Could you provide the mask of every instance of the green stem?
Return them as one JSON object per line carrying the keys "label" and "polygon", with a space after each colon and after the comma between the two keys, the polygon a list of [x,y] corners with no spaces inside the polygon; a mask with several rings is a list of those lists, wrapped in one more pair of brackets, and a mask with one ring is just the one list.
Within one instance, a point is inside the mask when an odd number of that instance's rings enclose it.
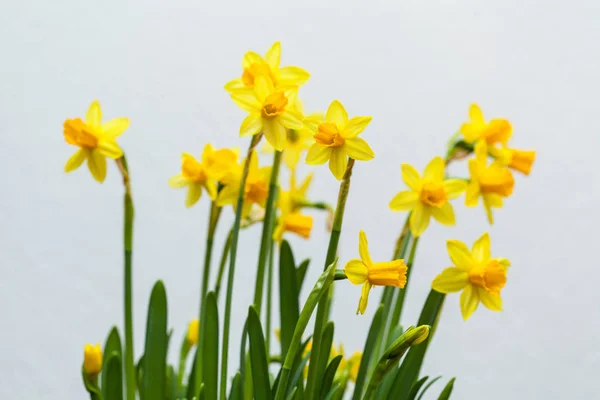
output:
{"label": "green stem", "polygon": [[[327,317],[328,299],[327,295],[321,298],[318,305],[313,334],[313,342],[307,382],[306,392],[305,392],[307,400],[311,400],[316,395],[317,387],[316,376],[319,362],[322,333]],[[343,178],[340,184],[338,199],[334,216],[333,224],[324,267],[325,270],[335,259],[339,242],[346,202],[348,195],[354,160],[349,158],[349,162]]]}
{"label": "green stem", "polygon": [[271,248],[269,254],[268,278],[267,283],[267,301],[266,308],[265,340],[266,354],[270,354],[271,330],[271,323],[272,301],[273,272],[274,266],[274,251],[275,249],[274,242],[271,242]]}
{"label": "green stem", "polygon": [[246,182],[252,157],[256,156],[253,150],[260,140],[261,135],[255,135],[250,144],[244,165],[237,202],[235,218],[232,233],[228,278],[224,319],[220,381],[220,399],[226,400],[227,376],[228,352],[232,299],[233,286],[235,273],[236,259],[239,234],[243,207]]}
{"label": "green stem", "polygon": [[273,240],[273,232],[272,225],[273,225],[275,202],[278,192],[278,177],[280,168],[282,153],[281,151],[276,151],[274,156],[270,179],[268,197],[266,202],[265,211],[258,262],[255,286],[254,299],[253,303],[260,318],[263,295],[265,272],[265,268]]}
{"label": "green stem", "polygon": [[133,330],[132,291],[132,253],[133,231],[134,208],[131,191],[130,176],[126,159],[124,155],[115,161],[122,175],[125,190],[124,199],[124,313],[125,335],[125,357],[126,397],[127,400],[135,400],[136,392],[136,377],[134,361]]}
{"label": "green stem", "polygon": [[231,247],[233,228],[231,228],[228,234],[227,239],[222,252],[219,268],[217,280],[215,286],[215,293],[218,299],[220,291],[222,279],[224,274],[226,263],[229,253]]}

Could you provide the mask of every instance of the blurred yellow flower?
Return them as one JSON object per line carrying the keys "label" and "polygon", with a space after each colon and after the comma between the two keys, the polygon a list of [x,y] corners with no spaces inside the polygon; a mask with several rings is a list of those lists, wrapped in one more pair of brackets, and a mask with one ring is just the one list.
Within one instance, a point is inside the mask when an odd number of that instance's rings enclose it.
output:
{"label": "blurred yellow flower", "polygon": [[249,113],[242,123],[240,129],[240,136],[252,136],[262,132],[270,144],[278,151],[283,151],[286,141],[286,129],[294,129],[299,130],[304,128],[302,121],[303,117],[293,106],[297,93],[297,87],[276,88],[270,78],[264,75],[259,75],[255,78],[253,90],[236,91],[230,93],[232,100],[243,110]]}
{"label": "blurred yellow flower", "polygon": [[345,265],[344,270],[347,277],[353,284],[358,285],[362,284],[363,286],[358,308],[357,313],[364,314],[368,301],[368,296],[372,286],[378,285],[385,286],[393,286],[403,288],[406,283],[406,276],[407,268],[403,259],[399,259],[388,262],[380,262],[374,263],[371,259],[368,248],[367,238],[365,232],[361,230],[359,233],[359,249],[360,259],[352,259]]}
{"label": "blurred yellow flower", "polygon": [[64,123],[64,135],[66,142],[80,148],[70,157],[65,166],[65,172],[70,172],[76,169],[86,160],[89,169],[95,179],[99,182],[103,182],[106,176],[106,157],[117,159],[123,156],[122,149],[117,145],[116,138],[124,132],[129,127],[129,120],[126,118],[116,118],[102,124],[102,113],[100,105],[98,101],[94,101],[90,106],[85,117],[85,122],[79,118],[71,119],[67,119]]}
{"label": "blurred yellow flower", "polygon": [[431,216],[444,225],[455,225],[455,219],[454,212],[449,200],[458,197],[467,188],[467,183],[459,179],[445,179],[445,165],[442,157],[436,157],[429,162],[424,171],[423,178],[415,168],[408,164],[402,164],[402,176],[405,183],[412,190],[399,192],[390,202],[389,207],[395,211],[412,211],[409,221],[411,232],[415,237],[420,236],[428,226]]}
{"label": "blurred yellow flower", "polygon": [[[251,157],[244,193],[244,203],[241,217],[245,218],[249,216],[253,204],[257,204],[264,208],[268,195],[269,183],[271,172],[271,167],[265,167],[259,168],[258,163],[258,157],[255,151],[252,151],[249,156]],[[221,181],[225,186],[219,193],[217,199],[217,205],[221,207],[225,205],[232,205],[235,211],[237,204],[237,199],[242,178],[243,168],[244,161],[240,164],[235,164],[230,171]]]}
{"label": "blurred yellow flower", "polygon": [[99,343],[94,346],[90,344],[86,344],[84,348],[84,360],[83,364],[84,370],[88,375],[94,376],[100,373],[102,366],[103,356],[100,344]]}
{"label": "blurred yellow flower", "polygon": [[297,212],[292,213],[284,213],[279,217],[277,226],[274,231],[273,237],[275,241],[280,242],[283,240],[283,234],[286,232],[293,232],[306,239],[310,238],[310,234],[313,226],[313,220],[312,216],[307,215]]}
{"label": "blurred yellow flower", "polygon": [[460,131],[463,135],[466,142],[473,143],[483,140],[490,146],[499,143],[505,145],[512,134],[512,127],[509,121],[505,119],[493,119],[486,123],[482,112],[477,104],[473,104],[470,106],[469,115],[470,121],[462,125]]}
{"label": "blurred yellow flower", "polygon": [[223,179],[226,174],[231,170],[236,163],[238,156],[237,152],[229,149],[221,149],[215,151],[211,145],[207,144],[204,148],[202,155],[202,162],[200,162],[193,156],[187,153],[182,153],[182,172],[170,178],[169,185],[173,188],[188,188],[185,205],[189,207],[193,206],[200,198],[204,187],[212,201],[217,198],[217,182]]}
{"label": "blurred yellow flower", "polygon": [[257,76],[264,75],[270,78],[276,87],[295,86],[299,86],[307,82],[310,76],[308,72],[298,67],[292,66],[284,67],[280,67],[281,46],[279,42],[275,42],[267,52],[264,58],[254,52],[247,52],[242,60],[243,72],[242,76],[231,81],[225,85],[225,89],[230,92],[254,88]]}
{"label": "blurred yellow flower", "polygon": [[294,232],[307,240],[310,236],[313,224],[313,220],[312,216],[304,215],[298,211],[307,203],[306,194],[313,175],[309,174],[302,183],[300,187],[296,187],[295,170],[291,171],[290,190],[286,191],[280,190],[277,205],[281,212],[273,235],[273,239],[278,242],[282,241],[285,232]]}
{"label": "blurred yellow flower", "polygon": [[486,232],[473,245],[471,252],[463,242],[451,239],[447,243],[448,252],[454,265],[446,269],[433,280],[432,289],[444,294],[462,291],[460,298],[461,311],[463,317],[466,321],[476,309],[480,302],[489,309],[495,311],[502,311],[502,301],[500,293],[506,282],[507,268],[510,264],[506,258],[491,258],[490,239]]}
{"label": "blurred yellow flower", "polygon": [[367,126],[373,118],[369,117],[354,117],[350,119],[343,105],[335,99],[330,105],[325,116],[325,121],[318,117],[305,118],[305,123],[314,136],[315,143],[310,147],[306,159],[306,163],[312,165],[323,164],[329,161],[329,168],[338,181],[343,178],[348,162],[348,157],[358,160],[367,161],[374,158],[374,153],[366,141],[358,136]]}
{"label": "blurred yellow flower", "polygon": [[488,155],[486,143],[482,141],[475,146],[475,158],[469,160],[469,170],[471,179],[468,185],[465,198],[465,202],[468,207],[476,207],[481,196],[487,215],[489,223],[492,224],[493,220],[492,208],[500,208],[503,204],[503,198],[511,195],[514,187],[514,178],[510,170],[499,161],[495,161],[491,165],[487,166],[487,157]]}
{"label": "blurred yellow flower", "polygon": [[536,151],[528,151],[508,148],[504,150],[507,154],[507,163],[508,167],[529,176],[529,174],[536,156]]}
{"label": "blurred yellow flower", "polygon": [[199,324],[199,320],[197,319],[193,319],[189,324],[186,338],[187,342],[191,345],[196,345],[198,342]]}
{"label": "blurred yellow flower", "polygon": [[339,351],[332,347],[331,359],[339,355],[342,355],[342,360],[341,360],[337,370],[336,375],[337,376],[347,375],[352,382],[356,382],[362,356],[362,352],[358,351],[354,353],[348,358],[345,357],[343,344],[340,344]]}

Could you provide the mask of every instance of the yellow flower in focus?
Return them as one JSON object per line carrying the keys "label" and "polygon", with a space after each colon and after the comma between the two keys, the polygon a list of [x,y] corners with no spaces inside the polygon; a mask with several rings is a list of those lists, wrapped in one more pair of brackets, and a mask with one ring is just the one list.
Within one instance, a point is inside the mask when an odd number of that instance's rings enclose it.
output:
{"label": "yellow flower in focus", "polygon": [[489,222],[492,225],[493,219],[492,208],[500,208],[503,204],[503,198],[511,195],[514,187],[514,178],[510,170],[501,163],[497,161],[488,166],[487,163],[487,147],[485,142],[479,142],[475,147],[475,158],[469,160],[470,183],[468,185],[465,200],[467,207],[476,207],[481,196]]}
{"label": "yellow flower in focus", "polygon": [[305,162],[310,165],[320,165],[329,161],[329,168],[338,181],[343,178],[348,162],[348,157],[362,161],[372,160],[374,153],[366,141],[358,136],[367,126],[373,118],[369,117],[354,117],[349,119],[346,110],[340,102],[336,100],[329,105],[324,121],[317,116],[305,119],[305,123],[313,135],[315,142],[309,149]]}
{"label": "yellow flower in focus", "polygon": [[186,339],[189,344],[193,346],[197,344],[198,342],[199,324],[199,320],[197,319],[193,319],[189,324]]}
{"label": "yellow flower in focus", "polygon": [[432,289],[444,294],[462,291],[460,298],[461,311],[463,317],[466,321],[476,309],[480,302],[489,309],[495,311],[502,311],[502,301],[500,293],[507,280],[507,267],[511,265],[506,258],[491,258],[490,239],[486,232],[474,243],[471,252],[464,243],[456,240],[449,240],[447,244],[448,252],[454,265],[446,269],[433,280]]}
{"label": "yellow flower in focus", "polygon": [[[268,195],[270,175],[271,175],[271,167],[265,167],[259,168],[258,163],[258,157],[253,150],[250,155],[251,158],[244,193],[244,203],[242,213],[242,218],[247,218],[250,214],[253,204],[257,204],[264,208]],[[232,205],[235,211],[237,204],[237,199],[242,178],[244,160],[241,165],[239,164],[234,165],[231,170],[221,181],[225,186],[219,193],[216,201],[218,206]]]}
{"label": "yellow flower in focus", "polygon": [[512,127],[509,121],[505,119],[493,119],[486,123],[483,114],[481,110],[477,104],[472,104],[469,111],[470,121],[462,125],[460,131],[463,135],[466,142],[473,143],[483,140],[490,146],[499,143],[505,145],[512,134]]}
{"label": "yellow flower in focus", "polygon": [[106,176],[106,157],[117,159],[123,156],[122,149],[117,145],[116,138],[124,132],[129,127],[129,120],[126,118],[116,118],[102,124],[102,113],[100,105],[98,101],[94,101],[90,106],[88,110],[84,121],[79,118],[71,119],[67,119],[64,123],[64,135],[66,142],[80,148],[70,157],[65,166],[65,172],[70,172],[76,169],[86,160],[88,167],[94,178],[99,182],[103,182]]}
{"label": "yellow flower in focus", "polygon": [[238,91],[230,93],[232,99],[240,108],[249,113],[242,123],[240,129],[240,136],[252,136],[262,132],[269,143],[278,151],[283,151],[286,141],[286,129],[294,129],[299,130],[304,128],[303,117],[293,106],[297,93],[297,87],[276,88],[270,78],[264,75],[260,75],[255,78],[253,90]]}
{"label": "yellow flower in focus", "polygon": [[83,364],[84,370],[88,375],[94,376],[99,374],[102,368],[103,354],[99,343],[94,346],[90,344],[86,344],[84,348],[84,360]]}
{"label": "yellow flower in focus", "polygon": [[412,190],[399,192],[390,202],[389,207],[395,211],[412,211],[409,222],[412,235],[418,238],[428,226],[431,216],[439,222],[445,225],[455,225],[454,211],[449,201],[459,196],[467,188],[467,183],[459,179],[445,179],[445,165],[442,157],[435,157],[426,167],[422,178],[415,168],[407,164],[402,164],[402,176],[405,183]]}
{"label": "yellow flower in focus", "polygon": [[407,267],[402,259],[386,262],[381,262],[373,263],[369,254],[367,238],[365,232],[361,230],[359,233],[359,252],[361,259],[352,259],[345,265],[344,270],[347,277],[353,284],[358,285],[363,284],[362,293],[357,311],[357,313],[364,314],[368,301],[368,296],[372,286],[378,285],[385,286],[391,286],[403,288],[406,283],[406,277]]}
{"label": "yellow flower in focus", "polygon": [[294,86],[300,86],[308,81],[310,74],[299,67],[291,66],[280,68],[281,47],[280,42],[275,42],[267,52],[264,58],[254,52],[247,52],[242,60],[243,72],[242,76],[229,82],[225,85],[225,89],[230,92],[254,88],[257,76],[264,75],[270,78],[277,87]]}
{"label": "yellow flower in focus", "polygon": [[238,156],[237,152],[229,149],[214,150],[210,144],[206,144],[202,154],[202,162],[200,162],[193,156],[187,153],[182,153],[182,172],[170,178],[169,185],[173,188],[188,188],[186,199],[186,207],[191,207],[200,199],[203,187],[213,201],[217,196],[217,182],[223,179],[226,174],[231,170],[236,163]]}

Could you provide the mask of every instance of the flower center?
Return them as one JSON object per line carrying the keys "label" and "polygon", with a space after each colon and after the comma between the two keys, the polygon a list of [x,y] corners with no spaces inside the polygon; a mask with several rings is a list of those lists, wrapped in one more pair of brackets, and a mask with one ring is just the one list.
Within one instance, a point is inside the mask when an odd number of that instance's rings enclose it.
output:
{"label": "flower center", "polygon": [[89,128],[81,119],[77,118],[78,119],[70,119],[64,122],[64,132],[65,140],[70,144],[76,145],[83,148],[92,149],[96,148],[98,140],[92,129]]}
{"label": "flower center", "polygon": [[206,172],[204,166],[196,160],[190,157],[186,157],[183,162],[182,167],[182,173],[184,177],[191,181],[198,183],[202,183],[206,181]]}
{"label": "flower center", "polygon": [[420,201],[423,203],[433,207],[440,208],[447,202],[447,195],[442,183],[433,183],[429,182],[423,184],[420,192]]}
{"label": "flower center", "polygon": [[264,102],[262,110],[262,113],[265,118],[272,118],[280,114],[284,111],[287,104],[288,104],[288,100],[282,92],[277,91],[267,96]]}
{"label": "flower center", "polygon": [[269,76],[275,85],[275,78],[271,71],[269,65],[265,63],[254,63],[244,69],[242,76],[242,81],[246,87],[253,88],[256,76],[261,75]]}
{"label": "flower center", "polygon": [[255,182],[251,182],[246,185],[245,192],[245,199],[250,202],[262,204],[266,200],[268,196],[268,188],[266,182],[262,181],[257,181]]}
{"label": "flower center", "polygon": [[336,124],[331,122],[323,122],[318,126],[318,130],[314,137],[315,141],[320,144],[327,147],[341,147],[345,141],[343,137],[341,136]]}
{"label": "flower center", "polygon": [[483,288],[490,293],[498,295],[506,282],[506,268],[495,260],[491,260],[488,264],[473,268],[469,273],[469,281],[474,285]]}

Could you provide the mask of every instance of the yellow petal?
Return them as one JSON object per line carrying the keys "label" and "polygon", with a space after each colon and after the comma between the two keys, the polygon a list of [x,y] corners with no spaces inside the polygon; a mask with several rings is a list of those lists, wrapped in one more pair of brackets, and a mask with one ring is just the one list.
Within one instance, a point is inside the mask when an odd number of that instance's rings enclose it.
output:
{"label": "yellow petal", "polygon": [[350,157],[356,160],[365,161],[371,160],[374,156],[374,153],[366,141],[361,138],[355,138],[345,140],[343,147],[345,153]]}
{"label": "yellow petal", "polygon": [[85,160],[88,155],[89,150],[82,148],[81,148],[75,152],[69,159],[66,164],[64,169],[67,173],[72,171],[80,167],[81,165]]}
{"label": "yellow petal", "polygon": [[472,247],[472,256],[474,260],[480,263],[485,263],[489,261],[491,257],[491,246],[489,234],[486,232],[478,239],[474,243]]}
{"label": "yellow petal", "polygon": [[444,187],[446,194],[449,199],[453,199],[459,197],[467,188],[468,183],[466,181],[459,179],[446,179],[444,182]]}
{"label": "yellow petal", "polygon": [[498,294],[493,294],[489,292],[483,288],[478,288],[478,293],[480,301],[482,302],[484,306],[493,311],[502,311],[502,297]]}
{"label": "yellow petal", "polygon": [[450,267],[443,270],[440,274],[436,276],[432,283],[432,288],[438,292],[446,294],[448,293],[457,292],[463,289],[469,282],[468,277],[468,273],[460,269],[454,267]]}
{"label": "yellow petal", "polygon": [[348,120],[348,114],[343,106],[338,100],[334,100],[330,105],[327,111],[326,116],[326,121],[335,123],[338,127],[338,129],[343,128]]}
{"label": "yellow petal", "polygon": [[211,200],[214,201],[217,197],[217,182],[213,180],[207,180],[204,184],[204,188],[205,188]]}
{"label": "yellow petal", "polygon": [[476,309],[479,303],[479,294],[477,289],[470,284],[468,284],[464,289],[460,297],[460,303],[462,315],[465,321],[469,318]]}
{"label": "yellow petal", "polygon": [[236,203],[239,189],[239,182],[233,182],[229,185],[225,186],[219,193],[217,199],[217,204],[220,208],[226,205],[232,205]]}
{"label": "yellow petal", "polygon": [[310,165],[317,165],[326,163],[330,159],[332,152],[332,148],[322,146],[316,143],[315,143],[309,148],[306,159],[306,163]]}
{"label": "yellow petal", "polygon": [[241,78],[237,78],[228,82],[224,87],[226,91],[231,92],[248,89],[247,88]]}
{"label": "yellow petal", "polygon": [[480,124],[484,123],[484,117],[480,108],[477,104],[473,104],[470,106],[469,113],[469,117],[471,121],[472,122]]}
{"label": "yellow petal", "polygon": [[348,120],[342,131],[340,133],[343,138],[348,139],[354,138],[364,131],[364,130],[371,121],[373,117],[367,116],[361,117],[354,117]]}
{"label": "yellow petal", "polygon": [[435,207],[430,207],[431,214],[436,220],[442,224],[449,226],[455,225],[455,217],[452,205],[450,203],[446,202],[443,206],[439,208]]}
{"label": "yellow petal", "polygon": [[257,98],[260,103],[264,103],[266,97],[270,95],[274,90],[274,86],[272,80],[268,77],[264,75],[258,75],[254,81],[254,92]]}
{"label": "yellow petal", "polygon": [[297,190],[297,192],[300,196],[305,197],[308,189],[309,188],[313,178],[314,173],[309,173],[305,178],[300,186]]}
{"label": "yellow petal", "polygon": [[359,301],[359,305],[358,307],[357,314],[364,314],[366,310],[368,303],[368,298],[370,290],[372,286],[367,280],[363,285],[362,290],[361,297]]}
{"label": "yellow petal", "polygon": [[474,267],[475,265],[472,255],[467,246],[463,242],[456,240],[447,240],[447,247],[448,253],[452,261],[456,267],[463,270],[468,271]]}
{"label": "yellow petal", "polygon": [[267,52],[265,56],[265,60],[269,65],[272,71],[278,70],[280,63],[281,47],[280,42],[275,42],[269,49]]}
{"label": "yellow petal", "polygon": [[258,113],[252,113],[246,117],[243,121],[240,127],[240,136],[252,136],[260,133],[263,128],[263,121],[261,115]]}
{"label": "yellow petal", "polygon": [[492,208],[492,204],[489,200],[489,196],[484,195],[483,198],[483,203],[487,218],[489,223],[492,224],[494,223],[494,220]]}
{"label": "yellow petal", "polygon": [[465,202],[466,206],[470,207],[474,207],[477,206],[479,197],[480,195],[480,188],[478,183],[473,181],[468,184],[465,198]]}
{"label": "yellow petal", "polygon": [[362,260],[364,264],[368,267],[372,265],[373,263],[370,256],[368,248],[368,243],[366,235],[364,231],[360,229],[359,236],[359,253]]}
{"label": "yellow petal", "polygon": [[86,123],[93,126],[101,126],[102,114],[101,108],[99,102],[96,100],[91,103],[91,104],[86,114]]}
{"label": "yellow petal", "polygon": [[329,161],[329,168],[332,173],[337,180],[341,180],[343,177],[347,167],[348,163],[348,158],[345,153],[338,148],[332,149],[331,154]]}
{"label": "yellow petal", "polygon": [[408,164],[402,164],[401,169],[403,179],[407,186],[416,192],[420,191],[421,187],[421,177],[418,171],[412,166]]}
{"label": "yellow petal", "polygon": [[292,66],[287,66],[289,67],[280,68],[278,72],[278,85],[285,86],[291,85],[294,86],[299,86],[307,82],[310,77],[309,73],[301,68]]}
{"label": "yellow petal", "polygon": [[278,117],[282,125],[289,129],[301,130],[305,128],[303,121],[302,115],[297,111],[291,108],[286,108],[286,110]]}
{"label": "yellow petal", "polygon": [[475,150],[476,160],[484,166],[487,165],[487,158],[488,154],[487,145],[485,141],[486,140],[479,140],[475,146]]}
{"label": "yellow petal", "polygon": [[398,211],[405,211],[412,210],[415,206],[419,200],[419,194],[413,191],[402,191],[397,194],[390,202],[389,206],[391,210]]}
{"label": "yellow petal", "polygon": [[186,197],[185,204],[188,208],[192,206],[200,199],[202,192],[202,185],[198,183],[191,183],[188,187],[188,189]]}
{"label": "yellow petal", "polygon": [[305,126],[313,135],[317,133],[318,129],[318,127],[323,121],[323,120],[322,116],[316,116],[312,115],[314,116],[309,116],[304,119],[303,122]]}
{"label": "yellow petal", "polygon": [[88,167],[93,176],[97,181],[101,183],[105,180],[106,174],[106,157],[99,152],[94,150],[91,150],[87,159],[88,161]]}
{"label": "yellow petal", "polygon": [[432,159],[428,164],[425,169],[423,178],[434,181],[443,181],[445,172],[445,164],[443,159],[439,156]]}
{"label": "yellow petal", "polygon": [[244,54],[242,66],[245,68],[249,67],[253,64],[259,64],[263,63],[263,59],[262,58],[259,54],[255,52],[250,51]]}
{"label": "yellow petal", "polygon": [[119,136],[128,128],[130,123],[129,119],[125,118],[115,118],[102,125],[101,128],[104,136],[111,138],[115,138]]}
{"label": "yellow petal", "polygon": [[169,179],[168,183],[171,188],[183,188],[187,186],[188,186],[189,182],[183,175],[184,174],[177,174]]}
{"label": "yellow petal", "polygon": [[368,275],[368,269],[366,265],[360,260],[356,259],[352,259],[345,265],[344,270],[346,275],[350,282],[356,285],[362,284],[367,281]]}
{"label": "yellow petal", "polygon": [[243,91],[237,91],[233,93],[230,93],[232,100],[243,110],[250,113],[261,113],[262,105],[257,98],[255,93],[251,90],[245,90]]}
{"label": "yellow petal", "polygon": [[409,222],[411,231],[413,236],[417,237],[421,235],[426,229],[429,223],[430,217],[430,212],[429,207],[423,205],[422,203],[418,202],[414,208],[410,216]]}
{"label": "yellow petal", "polygon": [[278,118],[266,119],[268,118],[262,118],[263,128],[263,132],[266,139],[274,148],[275,150],[279,151],[283,151],[286,141],[286,131],[285,127],[280,124]]}
{"label": "yellow petal", "polygon": [[102,139],[98,141],[96,151],[97,151],[105,156],[113,159],[117,159],[122,157],[123,153],[121,149],[115,141],[106,139]]}

